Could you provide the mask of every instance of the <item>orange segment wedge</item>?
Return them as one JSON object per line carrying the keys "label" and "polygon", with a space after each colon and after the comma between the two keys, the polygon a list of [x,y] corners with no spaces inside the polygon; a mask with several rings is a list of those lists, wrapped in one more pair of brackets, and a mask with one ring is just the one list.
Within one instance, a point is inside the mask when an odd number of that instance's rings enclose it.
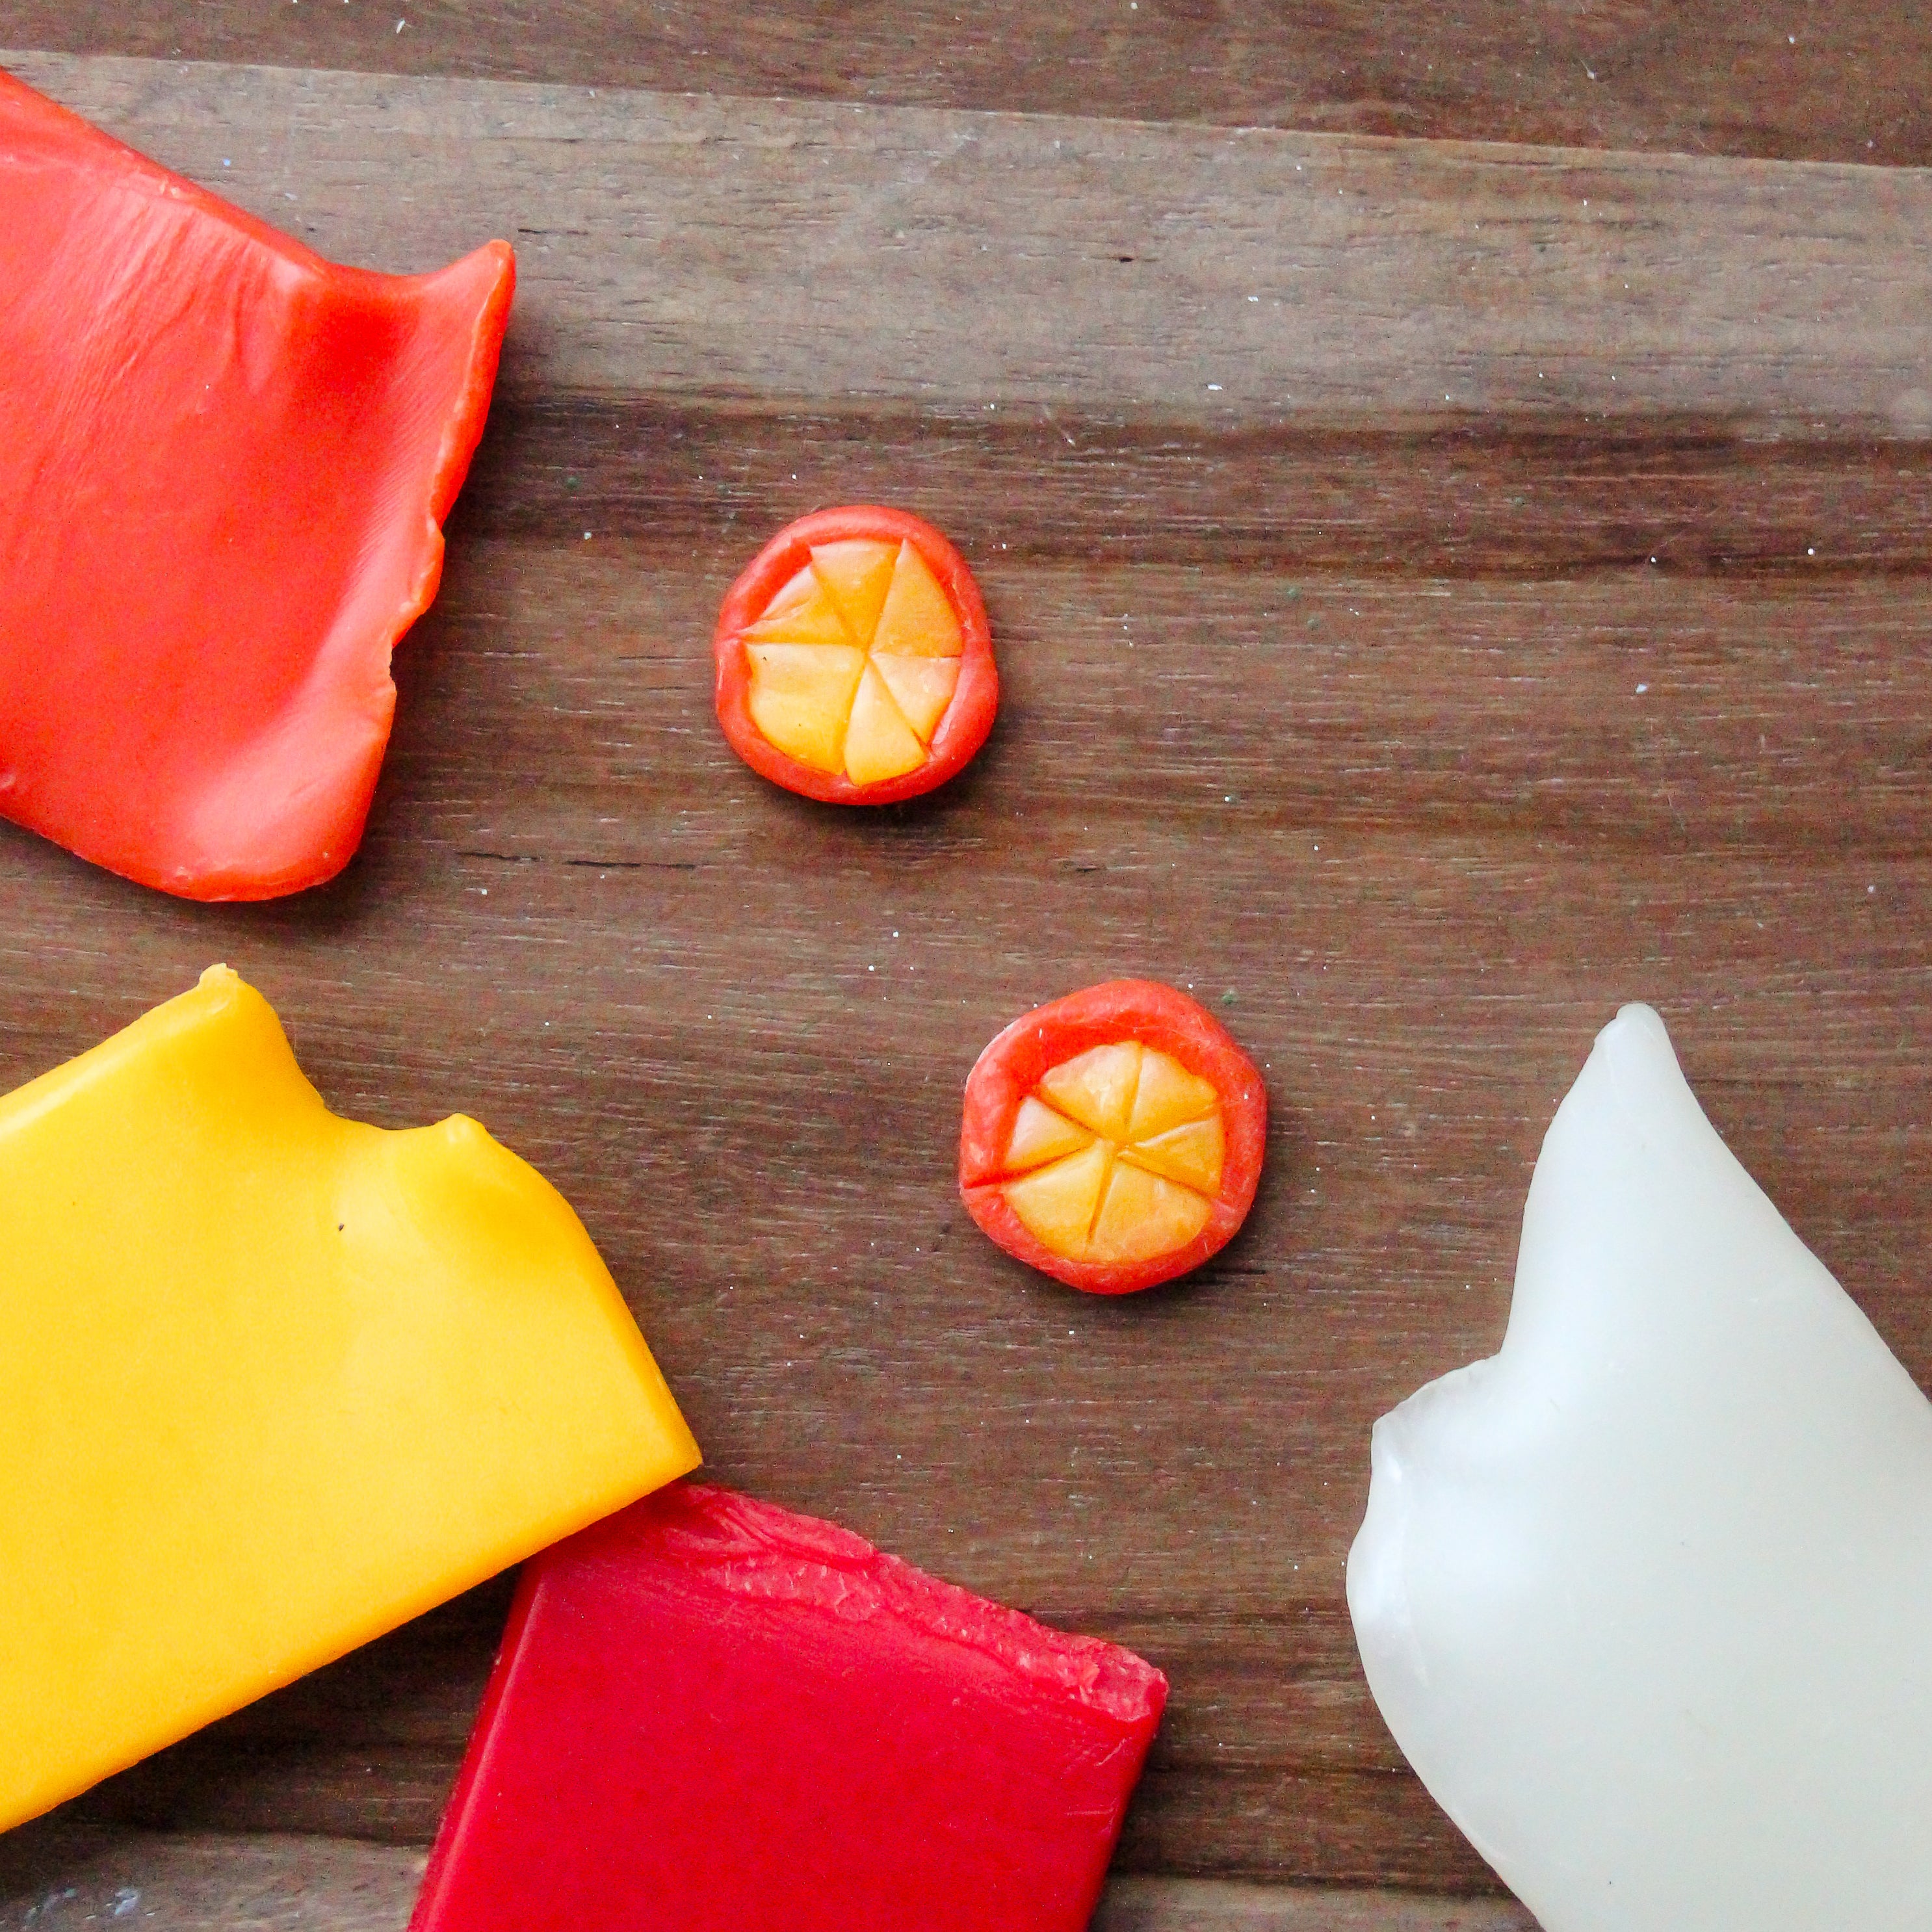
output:
{"label": "orange segment wedge", "polygon": [[910,725],[922,741],[930,742],[957,686],[961,669],[958,658],[920,658],[884,653],[874,649],[870,661]]}
{"label": "orange segment wedge", "polygon": [[763,617],[746,632],[747,640],[764,640],[792,644],[852,646],[855,641],[826,588],[808,563],[779,590]]}
{"label": "orange segment wedge", "polygon": [[748,644],[746,648],[752,671],[748,704],[753,721],[769,741],[801,762],[818,770],[835,772],[844,768],[846,722],[866,665],[862,652],[848,644]]}
{"label": "orange segment wedge", "polygon": [[1187,1245],[1205,1228],[1223,1169],[1226,1136],[1220,1096],[1215,1087],[1158,1049],[1128,1040],[1094,1047],[1047,1070],[1017,1111],[1005,1156],[1004,1196],[1023,1226],[1052,1252],[1067,1260],[1108,1264],[1142,1262]]}
{"label": "orange segment wedge", "polygon": [[1220,1184],[1225,1156],[1225,1132],[1218,1106],[1210,1118],[1187,1123],[1145,1139],[1136,1140],[1122,1149],[1122,1159],[1211,1196]]}
{"label": "orange segment wedge", "polygon": [[835,542],[812,548],[810,568],[827,590],[854,641],[863,644],[874,638],[893,577],[898,548],[886,542],[860,538]]}
{"label": "orange segment wedge", "polygon": [[1156,1051],[1148,1051],[1143,1058],[1126,1138],[1138,1143],[1186,1123],[1219,1118],[1219,1097],[1213,1083],[1187,1070],[1168,1055]]}
{"label": "orange segment wedge", "polygon": [[842,775],[856,785],[871,785],[911,773],[926,761],[931,742],[958,684],[964,632],[944,592],[910,542],[850,538],[812,547],[807,565],[783,585],[763,616],[745,632],[752,721],[771,744],[814,770]]}
{"label": "orange segment wedge", "polygon": [[1087,1258],[1108,1264],[1144,1261],[1184,1246],[1195,1238],[1207,1223],[1210,1204],[1208,1198],[1186,1186],[1178,1186],[1131,1165],[1124,1158],[1114,1163],[1084,1252]]}
{"label": "orange segment wedge", "polygon": [[875,664],[866,664],[850,710],[844,736],[844,770],[856,784],[874,784],[916,770],[926,758],[926,746],[895,702]]}
{"label": "orange segment wedge", "polygon": [[872,635],[874,651],[891,656],[958,658],[963,651],[963,632],[958,616],[936,577],[909,541],[899,545],[889,588]]}
{"label": "orange segment wedge", "polygon": [[1095,1139],[1093,1134],[1030,1095],[1021,1104],[1006,1150],[1006,1165],[1009,1171],[1017,1174],[1088,1146]]}
{"label": "orange segment wedge", "polygon": [[1040,1091],[1047,1101],[1089,1130],[1118,1143],[1126,1140],[1144,1049],[1138,1042],[1125,1042],[1095,1048],[1050,1070],[1040,1082]]}
{"label": "orange segment wedge", "polygon": [[1077,1255],[1085,1250],[1114,1163],[1112,1149],[1105,1142],[1096,1142],[1084,1151],[1054,1162],[1007,1185],[1006,1198],[1022,1222],[1042,1243],[1056,1253]]}

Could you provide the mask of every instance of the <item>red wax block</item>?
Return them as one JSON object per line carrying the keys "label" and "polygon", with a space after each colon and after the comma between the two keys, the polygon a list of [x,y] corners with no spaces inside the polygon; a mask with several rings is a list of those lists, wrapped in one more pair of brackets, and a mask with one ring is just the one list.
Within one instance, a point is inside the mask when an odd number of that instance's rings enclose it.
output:
{"label": "red wax block", "polygon": [[399,278],[334,266],[0,74],[0,813],[130,878],[195,899],[260,899],[316,884],[340,871],[359,842],[394,710],[390,650],[436,594],[447,515],[482,429],[514,282],[511,250],[495,242],[435,274]]}
{"label": "red wax block", "polygon": [[1122,1818],[1166,1697],[1162,1674],[1117,1646],[1061,1633],[922,1574],[833,1526],[712,1488],[674,1485],[544,1552],[526,1568],[494,1675],[430,1864],[412,1929],[418,1932],[1082,1932],[1094,1910]]}

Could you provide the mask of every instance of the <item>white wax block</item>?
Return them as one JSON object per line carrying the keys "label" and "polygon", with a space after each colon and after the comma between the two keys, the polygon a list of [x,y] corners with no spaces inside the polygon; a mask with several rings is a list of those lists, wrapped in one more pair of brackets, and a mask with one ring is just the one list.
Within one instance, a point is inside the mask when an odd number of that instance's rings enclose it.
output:
{"label": "white wax block", "polygon": [[1658,1016],[1634,1005],[1606,1029],[1549,1131],[1528,1196],[1511,1315],[1502,1352],[1430,1384],[1376,1425],[1370,1506],[1348,1562],[1348,1600],[1370,1685],[1394,1736],[1432,1794],[1550,1932],[1922,1932],[1932,1927],[1932,1408],[1866,1320],[1719,1140],[1683,1078]]}

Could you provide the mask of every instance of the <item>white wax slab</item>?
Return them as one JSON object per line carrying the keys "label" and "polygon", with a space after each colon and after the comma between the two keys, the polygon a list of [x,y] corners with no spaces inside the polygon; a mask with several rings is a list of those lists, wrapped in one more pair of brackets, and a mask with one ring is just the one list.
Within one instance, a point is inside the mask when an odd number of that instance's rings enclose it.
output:
{"label": "white wax slab", "polygon": [[1370,1507],[1348,1561],[1348,1597],[1367,1678],[1383,1716],[1426,1786],[1549,1932],[1920,1932],[1932,1928],[1932,1407],[1828,1271],[1804,1247],[1706,1120],[1654,1011],[1631,1005],[1606,1028],[1547,1133],[1526,1202],[1513,1306],[1502,1352],[1428,1385],[1375,1426]]}

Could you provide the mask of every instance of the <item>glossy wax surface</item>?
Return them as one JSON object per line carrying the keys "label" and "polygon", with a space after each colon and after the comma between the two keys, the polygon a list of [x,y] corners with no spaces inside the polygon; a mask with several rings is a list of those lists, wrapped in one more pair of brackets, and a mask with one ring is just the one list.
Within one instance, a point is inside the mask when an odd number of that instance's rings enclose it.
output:
{"label": "glossy wax surface", "polygon": [[334,1118],[302,1074],[267,1003],[226,969],[0,1103],[0,1828],[34,1815],[148,1753],[359,1644],[694,1466],[698,1454],[620,1295],[576,1216],[542,1178],[466,1118],[396,1133]]}
{"label": "glossy wax surface", "polygon": [[494,242],[436,274],[401,279],[338,267],[140,157],[0,73],[0,812],[128,878],[195,898],[262,898],[316,884],[341,868],[358,844],[394,713],[390,650],[436,592],[446,515],[482,428],[514,280],[509,248]]}
{"label": "glossy wax surface", "polygon": [[1658,1015],[1630,1006],[1605,1030],[1548,1132],[1528,1196],[1511,1317],[1501,1354],[1434,1382],[1376,1425],[1370,1504],[1348,1565],[1348,1598],[1370,1684],[1394,1733],[1426,1784],[1550,1932],[1924,1932],[1932,1908],[1932,1408],[1862,1315],[1722,1144],[1684,1082]]}
{"label": "glossy wax surface", "polygon": [[1115,1646],[1060,1633],[921,1574],[834,1526],[721,1491],[678,1484],[538,1558],[526,1569],[498,1664],[412,1922],[420,1932],[1083,1932],[1095,1906],[1124,1812],[1166,1698],[1161,1674]]}

